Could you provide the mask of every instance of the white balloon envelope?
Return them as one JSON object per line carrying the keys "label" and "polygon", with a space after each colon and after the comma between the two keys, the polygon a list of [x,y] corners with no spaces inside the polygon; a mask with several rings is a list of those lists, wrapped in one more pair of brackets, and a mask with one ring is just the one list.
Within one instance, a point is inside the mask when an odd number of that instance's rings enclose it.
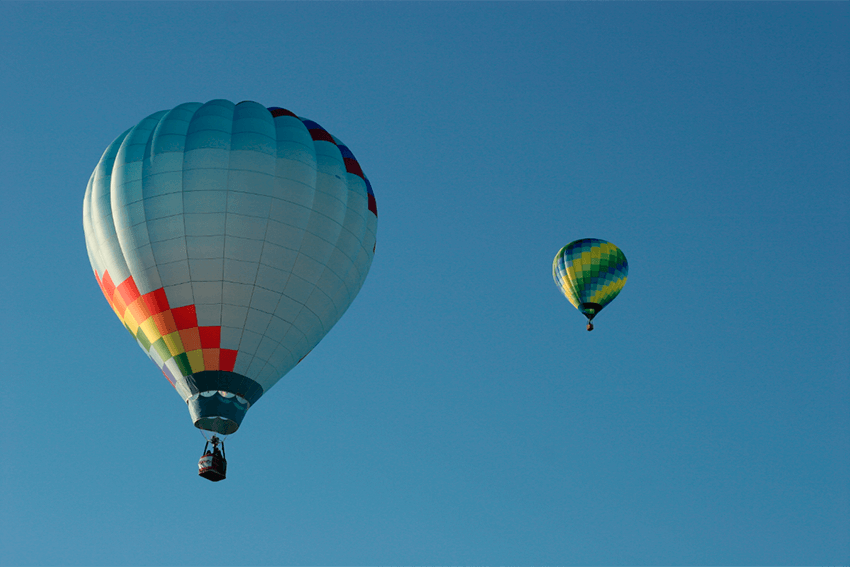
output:
{"label": "white balloon envelope", "polygon": [[278,107],[267,108],[257,103],[214,100],[207,103],[188,103],[150,115],[120,136],[104,152],[89,181],[84,198],[83,221],[89,259],[103,293],[122,323],[186,401],[195,427],[227,435],[237,430],[248,408],[309,353],[341,317],[363,285],[374,254],[378,212],[371,187],[350,150],[319,125]]}

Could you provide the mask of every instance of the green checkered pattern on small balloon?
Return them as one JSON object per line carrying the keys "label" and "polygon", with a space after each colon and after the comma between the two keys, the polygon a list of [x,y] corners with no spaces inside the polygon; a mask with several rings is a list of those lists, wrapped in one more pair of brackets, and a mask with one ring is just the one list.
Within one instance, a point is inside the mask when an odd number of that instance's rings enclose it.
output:
{"label": "green checkered pattern on small balloon", "polygon": [[556,283],[571,303],[585,315],[592,318],[618,295],[626,282],[628,271],[628,263],[622,251],[614,245],[606,241],[597,239],[581,239],[564,246],[555,257],[553,264],[553,276]]}

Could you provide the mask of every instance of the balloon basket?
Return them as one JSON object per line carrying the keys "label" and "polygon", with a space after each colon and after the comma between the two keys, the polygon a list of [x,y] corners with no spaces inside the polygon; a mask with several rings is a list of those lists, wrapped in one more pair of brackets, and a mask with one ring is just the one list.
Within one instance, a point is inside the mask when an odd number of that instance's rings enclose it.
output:
{"label": "balloon basket", "polygon": [[[209,451],[209,440],[205,446],[204,453],[198,462],[199,476],[207,479],[213,482],[217,482],[226,478],[226,472],[227,462],[223,453],[224,445],[215,435],[212,439],[213,449]],[[222,451],[219,451],[218,446],[221,442]]]}

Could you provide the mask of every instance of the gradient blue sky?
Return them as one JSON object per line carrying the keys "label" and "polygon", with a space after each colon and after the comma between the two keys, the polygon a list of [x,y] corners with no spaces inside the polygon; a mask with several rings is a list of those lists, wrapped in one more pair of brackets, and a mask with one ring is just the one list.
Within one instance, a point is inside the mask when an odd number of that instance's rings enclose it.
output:
{"label": "gradient blue sky", "polygon": [[[726,565],[847,564],[850,553],[850,305],[846,288],[850,272],[850,3],[0,3],[0,5],[2,240],[0,355],[4,369],[0,442],[0,565],[377,565],[400,564]],[[352,308],[307,359],[266,394],[227,443],[228,480],[214,485],[195,475],[203,441],[178,395],[122,328],[98,289],[86,256],[81,219],[84,187],[103,150],[118,134],[154,111],[217,98],[282,106],[320,123],[351,147],[375,189],[379,212],[377,251],[371,273]],[[591,333],[551,280],[551,260],[562,245],[584,236],[608,239],[623,249],[631,265],[628,284]]]}

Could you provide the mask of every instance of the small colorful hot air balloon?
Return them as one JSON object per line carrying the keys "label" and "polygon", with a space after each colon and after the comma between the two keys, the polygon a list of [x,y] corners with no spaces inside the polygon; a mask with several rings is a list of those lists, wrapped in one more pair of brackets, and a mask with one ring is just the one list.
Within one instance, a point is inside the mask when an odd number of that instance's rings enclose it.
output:
{"label": "small colorful hot air balloon", "polygon": [[[103,293],[125,328],[164,374],[187,404],[194,425],[200,429],[226,435],[238,430],[247,410],[272,386],[307,355],[342,316],[362,286],[374,257],[377,211],[371,186],[351,151],[319,125],[285,110],[248,101],[236,104],[222,99],[203,103],[188,103],[152,114],[121,135],[105,150],[89,181],[83,204],[83,223],[90,262]],[[131,383],[121,387],[133,398]]]}
{"label": "small colorful hot air balloon", "polygon": [[588,320],[587,331],[593,330],[592,319],[619,294],[626,282],[628,271],[628,263],[622,251],[612,243],[603,240],[587,238],[575,241],[566,245],[556,254],[553,264],[553,276],[556,284],[568,299]]}

